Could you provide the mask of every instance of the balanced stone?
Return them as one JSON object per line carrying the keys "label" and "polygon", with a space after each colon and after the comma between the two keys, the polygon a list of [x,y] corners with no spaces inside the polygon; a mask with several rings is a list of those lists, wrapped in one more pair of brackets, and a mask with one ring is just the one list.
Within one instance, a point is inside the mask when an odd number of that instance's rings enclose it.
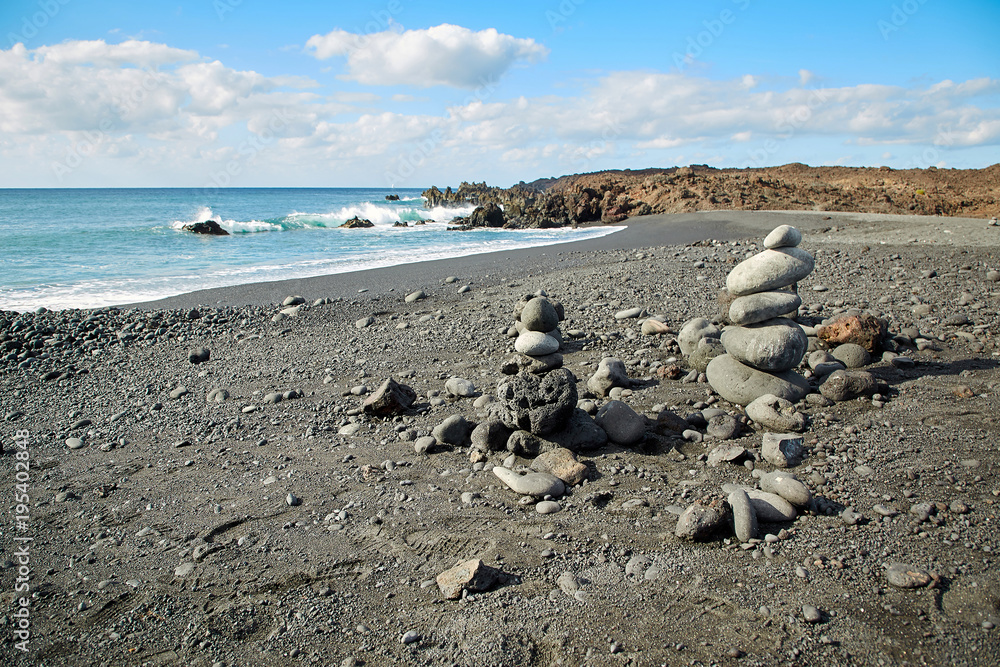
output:
{"label": "balanced stone", "polygon": [[773,249],[783,247],[791,247],[798,246],[802,239],[801,232],[795,227],[788,225],[780,225],[771,231],[764,239],[764,247],[768,249]]}
{"label": "balanced stone", "polygon": [[518,336],[515,342],[515,351],[531,356],[543,356],[552,354],[558,351],[560,344],[555,338],[546,333],[537,331],[528,330]]}
{"label": "balanced stone", "polygon": [[761,396],[771,394],[794,403],[802,399],[810,391],[807,379],[791,371],[770,374],[753,368],[742,363],[727,353],[715,358],[709,363],[706,372],[708,381],[714,390],[731,403],[745,406]]}
{"label": "balanced stone", "polygon": [[797,512],[794,506],[779,495],[750,488],[747,493],[755,510],[758,520],[771,523],[791,521],[796,518]]}
{"label": "balanced stone", "polygon": [[732,270],[727,277],[726,286],[730,293],[737,297],[759,292],[775,290],[798,282],[810,274],[814,268],[814,259],[809,253],[795,247],[785,247],[777,249],[768,249],[743,261]]}
{"label": "balanced stone", "polygon": [[536,297],[527,302],[520,314],[520,320],[528,331],[547,332],[554,330],[558,325],[559,319],[558,314],[555,308],[549,300],[543,297]]}
{"label": "balanced stone", "polygon": [[801,304],[801,298],[797,293],[782,291],[765,291],[735,298],[730,304],[728,313],[730,321],[735,325],[744,326],[795,313]]}
{"label": "balanced stone", "polygon": [[799,364],[808,347],[808,338],[800,327],[791,320],[778,318],[744,327],[729,327],[722,333],[722,343],[727,353],[739,361],[759,370],[770,371],[784,371],[792,369]]}

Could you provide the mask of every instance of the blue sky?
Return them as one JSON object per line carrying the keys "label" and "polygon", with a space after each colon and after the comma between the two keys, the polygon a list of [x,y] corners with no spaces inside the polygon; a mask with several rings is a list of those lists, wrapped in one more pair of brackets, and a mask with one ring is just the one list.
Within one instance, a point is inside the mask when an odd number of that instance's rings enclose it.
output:
{"label": "blue sky", "polygon": [[0,187],[258,186],[424,186],[483,180],[500,185],[565,173],[706,163],[720,168],[788,164],[979,168],[997,162],[1000,124],[1000,3],[984,0],[922,0],[819,3],[718,0],[703,2],[602,2],[583,0],[475,4],[402,0],[368,3],[244,0],[188,0],[156,3],[113,0],[5,0],[0,9]]}

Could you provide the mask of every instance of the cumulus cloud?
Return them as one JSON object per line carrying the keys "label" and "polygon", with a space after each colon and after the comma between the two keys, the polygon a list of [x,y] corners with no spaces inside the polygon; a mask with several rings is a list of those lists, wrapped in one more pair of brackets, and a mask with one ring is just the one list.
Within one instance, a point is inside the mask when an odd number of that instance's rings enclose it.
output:
{"label": "cumulus cloud", "polygon": [[368,85],[405,85],[428,87],[441,85],[463,88],[475,88],[496,80],[517,62],[538,62],[548,56],[548,49],[529,38],[517,38],[491,29],[476,31],[450,24],[444,24],[430,28],[398,32],[391,30],[370,34],[356,34],[337,29],[324,35],[313,35],[305,46],[317,58],[323,60],[335,57],[346,57],[347,78]]}
{"label": "cumulus cloud", "polygon": [[[752,76],[721,81],[682,72],[616,71],[593,78],[579,91],[507,98],[490,86],[472,93],[439,91],[448,102],[434,103],[387,91],[320,89],[313,80],[238,70],[193,52],[135,40],[112,45],[98,40],[27,49],[21,44],[0,53],[0,179],[30,174],[34,185],[46,185],[45,172],[53,162],[69,164],[68,155],[88,153],[91,167],[72,176],[111,174],[86,184],[106,185],[145,172],[159,175],[153,184],[189,184],[232,160],[240,161],[240,177],[232,185],[313,184],[318,172],[349,180],[349,184],[418,184],[484,176],[484,170],[515,180],[537,172],[550,175],[619,166],[667,164],[714,155],[734,167],[749,163],[750,153],[770,164],[797,160],[821,162],[836,158],[815,147],[845,146],[876,164],[890,145],[900,163],[932,146],[938,156],[967,149],[985,152],[1000,143],[999,79],[944,81],[912,86],[863,85],[822,88],[821,78],[801,76],[766,85]],[[266,138],[267,158],[254,162],[258,180],[248,181],[246,165],[263,147]],[[336,44],[322,43],[310,47],[331,57]],[[466,44],[474,33],[458,28],[459,42]],[[389,61],[400,54],[390,52],[377,55]],[[401,77],[409,61],[394,70]],[[430,66],[420,74],[429,82]]]}

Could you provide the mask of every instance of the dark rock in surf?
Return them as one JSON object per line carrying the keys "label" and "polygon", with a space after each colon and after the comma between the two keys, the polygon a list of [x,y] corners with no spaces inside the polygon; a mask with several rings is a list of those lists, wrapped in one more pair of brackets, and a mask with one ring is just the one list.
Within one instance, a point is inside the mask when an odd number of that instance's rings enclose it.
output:
{"label": "dark rock in surf", "polygon": [[229,232],[222,228],[219,223],[213,220],[209,220],[201,222],[183,225],[182,230],[191,232],[197,234],[222,236],[229,235]]}

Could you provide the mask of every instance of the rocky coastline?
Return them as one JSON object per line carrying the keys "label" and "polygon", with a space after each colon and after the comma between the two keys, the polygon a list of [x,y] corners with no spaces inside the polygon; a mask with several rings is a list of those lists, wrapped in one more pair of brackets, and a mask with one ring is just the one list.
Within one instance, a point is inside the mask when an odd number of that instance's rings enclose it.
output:
{"label": "rocky coastline", "polygon": [[[557,227],[591,223],[615,223],[637,216],[719,210],[781,210],[826,211],[913,215],[941,215],[991,218],[1000,214],[1000,164],[979,170],[931,169],[896,170],[891,168],[813,167],[797,163],[776,167],[736,169],[717,169],[702,165],[657,169],[609,171],[536,180],[506,188],[464,182],[456,189],[431,187],[423,193],[428,207],[476,204],[484,208],[455,223],[455,228],[496,227]],[[503,209],[501,214],[484,215],[490,203]]]}

